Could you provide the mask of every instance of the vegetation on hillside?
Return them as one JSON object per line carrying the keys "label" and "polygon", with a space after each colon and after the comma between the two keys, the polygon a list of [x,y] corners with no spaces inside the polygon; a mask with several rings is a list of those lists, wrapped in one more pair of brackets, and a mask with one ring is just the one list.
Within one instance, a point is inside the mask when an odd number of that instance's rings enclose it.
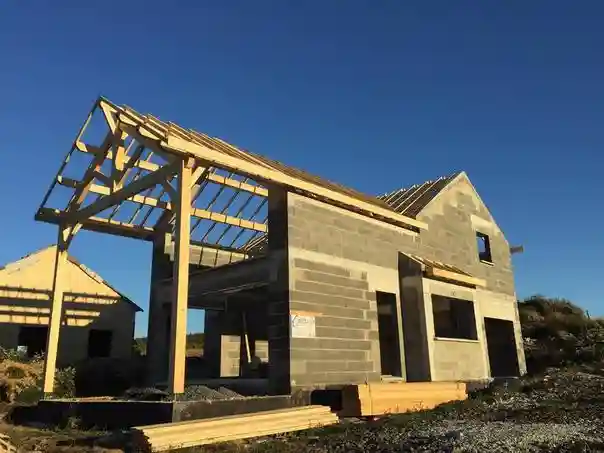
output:
{"label": "vegetation on hillside", "polygon": [[598,363],[604,361],[604,318],[591,318],[585,311],[566,299],[554,299],[537,295],[519,302],[519,311],[522,328],[527,366],[530,374],[542,371],[548,367],[557,367],[582,364]]}

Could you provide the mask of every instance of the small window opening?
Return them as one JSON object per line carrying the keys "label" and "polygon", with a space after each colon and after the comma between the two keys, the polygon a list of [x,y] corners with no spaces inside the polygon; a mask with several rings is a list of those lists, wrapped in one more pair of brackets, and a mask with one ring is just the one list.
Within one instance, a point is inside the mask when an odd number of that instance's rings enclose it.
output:
{"label": "small window opening", "polygon": [[46,349],[46,345],[48,330],[48,326],[21,326],[19,330],[18,339],[18,350],[23,350],[26,355],[30,358],[44,353]]}
{"label": "small window opening", "polygon": [[112,339],[112,331],[110,330],[91,329],[89,332],[88,345],[88,358],[105,357],[109,357],[111,353]]}
{"label": "small window opening", "polygon": [[480,261],[492,263],[492,257],[489,236],[483,233],[476,232],[477,245],[478,249],[478,254]]}
{"label": "small window opening", "polygon": [[432,295],[432,304],[435,334],[436,337],[458,339],[465,339],[476,340],[477,336],[474,306],[472,301],[446,297],[437,295]]}

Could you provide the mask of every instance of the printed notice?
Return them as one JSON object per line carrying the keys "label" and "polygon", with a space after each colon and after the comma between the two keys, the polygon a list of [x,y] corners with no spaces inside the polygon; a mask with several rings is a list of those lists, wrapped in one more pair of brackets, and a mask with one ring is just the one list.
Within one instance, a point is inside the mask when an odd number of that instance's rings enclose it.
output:
{"label": "printed notice", "polygon": [[290,316],[291,326],[291,334],[292,338],[316,338],[315,323],[315,316],[298,314],[293,314],[293,312]]}

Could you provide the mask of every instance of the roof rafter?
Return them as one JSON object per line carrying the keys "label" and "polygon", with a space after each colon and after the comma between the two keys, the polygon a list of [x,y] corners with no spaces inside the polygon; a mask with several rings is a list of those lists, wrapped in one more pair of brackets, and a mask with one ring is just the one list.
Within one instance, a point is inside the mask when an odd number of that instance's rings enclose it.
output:
{"label": "roof rafter", "polygon": [[[386,202],[284,165],[278,162],[235,147],[219,139],[163,121],[150,115],[142,115],[127,106],[119,106],[101,97],[96,103],[75,140],[36,216],[40,220],[68,226],[106,232],[149,240],[172,231],[176,204],[182,195],[177,169],[185,160],[193,172],[186,190],[190,190],[190,215],[198,219],[191,223],[190,233],[196,232],[201,238],[201,243],[243,251],[266,236],[268,219],[267,206],[268,188],[278,186],[369,217],[415,231],[427,227],[424,223],[397,212]],[[100,144],[96,144],[85,134],[96,111],[103,117],[103,127],[109,130]],[[90,161],[83,176],[77,179],[64,171],[73,152]],[[50,194],[57,186],[73,192],[66,206],[61,208],[47,206]]]}
{"label": "roof rafter", "polygon": [[[159,143],[159,120],[149,117],[143,125],[137,123],[140,117],[128,109],[120,111],[103,98],[96,102],[89,116],[75,140],[36,216],[38,220],[65,225],[71,238],[80,228],[148,240],[171,231],[174,221],[174,202],[178,197],[178,191],[170,182],[178,177],[177,170],[182,160],[189,160],[194,167],[190,214],[197,219],[196,225],[206,221],[202,241],[192,238],[191,242],[219,249],[238,250],[243,244],[225,237],[234,227],[237,240],[242,232],[267,233],[267,221],[262,222],[244,217],[244,209],[231,206],[239,193],[247,193],[252,198],[267,198],[268,192],[267,188],[234,177],[221,175],[217,169],[203,164],[189,156],[163,149]],[[196,199],[208,188],[208,184],[217,185],[221,193],[227,187],[232,193],[227,204],[214,210],[201,208],[194,205]],[[101,112],[102,122],[108,130],[100,146],[88,142],[85,133],[95,112]],[[73,151],[80,152],[90,161],[82,177],[78,179],[64,172]],[[56,185],[73,191],[65,208],[57,209],[45,205]],[[208,233],[216,230],[215,244],[206,241]],[[156,209],[160,217],[146,226],[147,221]],[[217,230],[217,225],[224,225]]]}

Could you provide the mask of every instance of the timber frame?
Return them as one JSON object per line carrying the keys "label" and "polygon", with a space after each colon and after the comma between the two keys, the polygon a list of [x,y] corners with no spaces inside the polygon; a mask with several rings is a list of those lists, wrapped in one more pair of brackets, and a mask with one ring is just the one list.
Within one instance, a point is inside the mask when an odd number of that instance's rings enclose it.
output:
{"label": "timber frame", "polygon": [[[151,115],[143,115],[126,106],[119,106],[101,96],[95,103],[36,213],[36,220],[57,224],[59,231],[43,392],[52,394],[63,297],[61,272],[67,256],[67,250],[75,234],[81,229],[152,241],[162,235],[171,234],[175,240],[174,277],[169,391],[181,394],[184,390],[184,370],[189,251],[190,244],[239,253],[249,257],[263,253],[268,232],[268,187],[277,186],[413,231],[428,228],[425,224],[396,212],[383,201],[327,181],[261,156],[237,148],[219,139],[163,121]],[[105,130],[99,143],[90,143],[86,136],[92,120],[99,117]],[[83,175],[77,179],[67,172],[69,161],[87,157],[88,163]],[[65,204],[58,207],[52,205],[53,194],[66,188],[71,192]],[[218,203],[221,196],[226,200]]]}

